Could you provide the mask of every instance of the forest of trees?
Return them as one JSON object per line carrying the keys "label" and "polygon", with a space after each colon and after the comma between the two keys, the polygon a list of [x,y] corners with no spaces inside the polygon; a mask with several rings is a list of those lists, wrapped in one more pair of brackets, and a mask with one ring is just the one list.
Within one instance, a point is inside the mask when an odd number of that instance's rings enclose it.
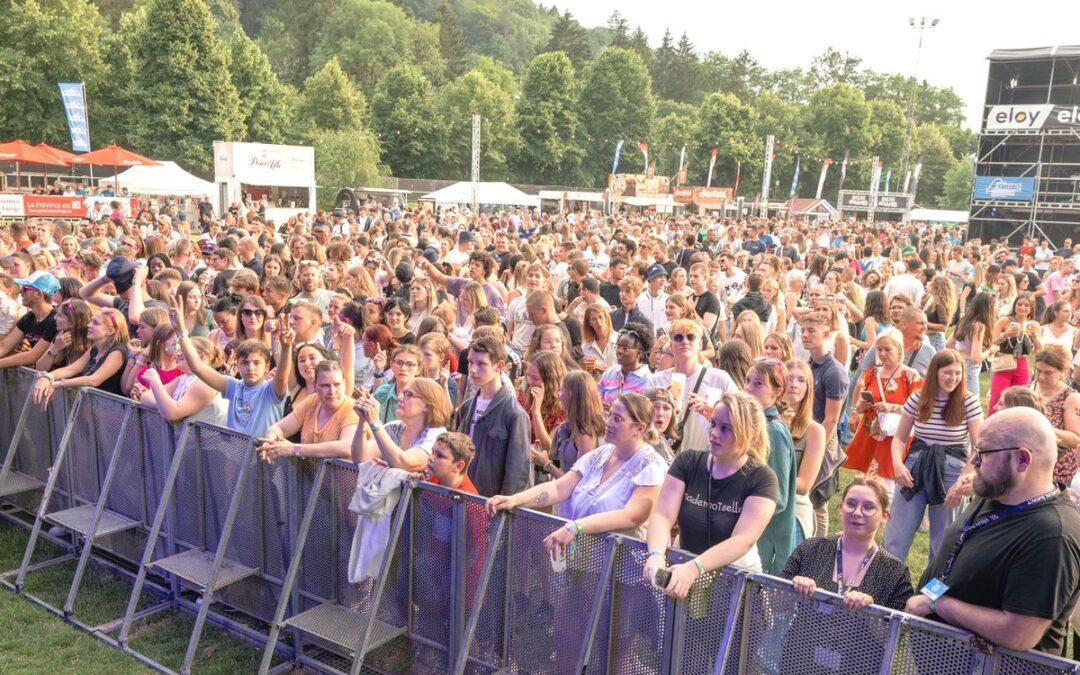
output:
{"label": "forest of trees", "polygon": [[[752,198],[760,188],[765,135],[776,135],[773,194],[787,196],[798,155],[801,167],[798,194],[812,197],[823,158],[849,156],[846,188],[868,188],[871,156],[879,156],[899,186],[902,157],[922,157],[919,203],[966,207],[976,135],[962,127],[964,103],[953,90],[865,68],[857,56],[828,49],[806,66],[768,71],[749,53],[700,52],[686,36],[666,32],[658,44],[651,44],[643,30],[616,12],[602,27],[583,27],[571,14],[521,0],[0,0],[0,92],[0,138],[68,145],[67,130],[56,82],[86,82],[94,147],[114,142],[205,174],[212,167],[211,142],[218,139],[314,144],[319,185],[326,189],[372,181],[378,176],[461,179],[469,174],[471,115],[482,114],[481,173],[485,179],[563,185],[602,186],[618,139],[626,140],[620,171],[641,171],[644,167],[636,142],[647,141],[658,174],[673,175],[685,145],[689,184],[704,184],[710,149],[719,148],[713,184],[732,185],[741,166],[741,194]],[[832,170],[824,194],[834,197],[840,171]],[[908,120],[907,103],[917,87],[914,120]]]}

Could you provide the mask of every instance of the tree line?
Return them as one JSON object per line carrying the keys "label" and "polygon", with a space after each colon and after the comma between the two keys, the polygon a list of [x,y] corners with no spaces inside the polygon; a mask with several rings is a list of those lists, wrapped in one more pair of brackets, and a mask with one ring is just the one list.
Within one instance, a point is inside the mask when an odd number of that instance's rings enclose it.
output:
{"label": "tree line", "polygon": [[[212,169],[211,144],[214,139],[314,144],[320,186],[359,185],[383,176],[461,179],[469,174],[471,116],[482,115],[481,172],[484,179],[601,187],[610,169],[617,141],[625,140],[619,171],[645,170],[637,142],[648,142],[650,161],[660,175],[675,175],[684,146],[688,184],[704,184],[711,150],[718,149],[713,185],[733,185],[740,175],[740,194],[752,198],[760,189],[766,134],[776,136],[772,196],[786,198],[798,160],[800,196],[813,196],[823,160],[834,159],[823,195],[835,199],[843,156],[849,156],[845,188],[867,189],[873,155],[881,158],[894,190],[902,184],[901,157],[922,158],[919,203],[966,207],[976,135],[962,128],[963,102],[952,90],[864,68],[857,57],[829,49],[805,68],[767,70],[749,54],[699,53],[684,33],[677,41],[668,31],[654,48],[644,33],[616,12],[603,27],[585,28],[568,13],[519,0],[67,0],[0,0],[5,16],[0,33],[0,136],[67,145],[68,137],[56,82],[85,81],[94,146],[115,142],[203,173]],[[905,108],[914,90],[916,103],[911,121]]]}

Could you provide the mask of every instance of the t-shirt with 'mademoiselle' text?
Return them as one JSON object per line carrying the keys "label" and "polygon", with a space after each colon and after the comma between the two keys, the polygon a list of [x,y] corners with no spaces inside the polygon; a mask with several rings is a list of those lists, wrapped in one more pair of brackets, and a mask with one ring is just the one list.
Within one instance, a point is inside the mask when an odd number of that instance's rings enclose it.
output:
{"label": "t-shirt with 'mademoiselle' text", "polygon": [[680,530],[680,547],[688,552],[699,554],[731,537],[747,498],[757,496],[776,501],[778,497],[778,481],[773,471],[768,466],[749,456],[743,466],[731,476],[719,479],[711,478],[708,462],[709,452],[685,451],[677,455],[667,474],[685,483],[685,488],[677,520]]}

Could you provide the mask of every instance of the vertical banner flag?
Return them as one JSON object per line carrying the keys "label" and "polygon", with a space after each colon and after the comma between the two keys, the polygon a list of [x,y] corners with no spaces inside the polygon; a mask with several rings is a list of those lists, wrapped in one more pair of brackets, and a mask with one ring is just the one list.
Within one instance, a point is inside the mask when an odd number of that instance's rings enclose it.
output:
{"label": "vertical banner flag", "polygon": [[917,160],[913,172],[911,191],[913,195],[917,192],[918,185],[922,170],[923,162],[923,157],[921,154]]}
{"label": "vertical banner flag", "polygon": [[821,197],[829,166],[833,163],[833,158],[826,158],[823,162],[819,178],[819,182],[816,190],[815,199],[821,199]]}
{"label": "vertical banner flag", "polygon": [[685,161],[686,145],[683,145],[680,152],[679,164],[678,173],[681,173],[683,170],[685,165]]}
{"label": "vertical banner flag", "polygon": [[740,183],[741,179],[741,159],[737,163],[737,170],[733,192],[733,196],[737,197]]}
{"label": "vertical banner flag", "polygon": [[718,148],[713,147],[711,151],[710,159],[708,168],[707,181],[707,187],[711,187],[711,182],[716,161],[718,154]]}
{"label": "vertical banner flag", "polygon": [[796,196],[801,164],[801,158],[798,154],[794,171],[788,200],[792,199]]}
{"label": "vertical banner flag", "polygon": [[910,182],[912,173],[910,169],[905,172],[905,177],[904,179],[902,193],[908,193],[908,189],[910,185]]}
{"label": "vertical banner flag", "polygon": [[[841,191],[843,190],[843,186],[846,178],[846,173],[849,154],[849,151],[845,150],[841,165],[840,172],[839,186],[838,190]],[[839,195],[838,197],[837,203],[840,204]]]}
{"label": "vertical banner flag", "polygon": [[892,173],[891,167],[886,173],[884,181],[884,192],[889,192],[890,185]]}
{"label": "vertical banner flag", "polygon": [[872,157],[872,171],[870,189],[870,201],[867,218],[868,220],[873,221],[877,203],[882,172],[882,164],[878,156]]}
{"label": "vertical banner flag", "polygon": [[773,135],[768,135],[766,139],[765,152],[765,165],[762,180],[762,188],[761,192],[762,198],[762,202],[767,205],[771,180],[771,174],[774,151],[774,145],[775,139]]}
{"label": "vertical banner flag", "polygon": [[615,151],[611,173],[614,174],[617,172],[618,165],[620,160],[621,150],[624,144],[624,140],[620,139],[617,143]]}
{"label": "vertical banner flag", "polygon": [[87,152],[91,151],[89,133],[88,114],[85,101],[84,86],[83,83],[58,83],[69,127],[72,152]]}
{"label": "vertical banner flag", "polygon": [[643,154],[644,158],[644,169],[643,173],[648,173],[649,167],[648,144],[644,142],[638,142],[638,146]]}

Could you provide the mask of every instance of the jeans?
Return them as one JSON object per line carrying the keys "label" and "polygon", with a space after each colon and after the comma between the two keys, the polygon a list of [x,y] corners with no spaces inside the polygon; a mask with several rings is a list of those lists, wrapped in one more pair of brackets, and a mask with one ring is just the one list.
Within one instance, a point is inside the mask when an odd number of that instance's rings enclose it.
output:
{"label": "jeans", "polygon": [[980,392],[980,378],[983,362],[974,362],[965,358],[965,383],[967,391],[971,392],[981,399]]}
{"label": "jeans", "polygon": [[926,336],[929,342],[936,352],[943,350],[946,343],[945,334],[943,333],[927,333]]}
{"label": "jeans", "polygon": [[[925,491],[921,490],[908,501],[898,490],[891,511],[891,517],[885,531],[884,542],[885,549],[900,560],[905,562],[911,545],[927,507]],[[934,559],[940,547],[945,530],[952,524],[958,510],[948,508],[943,504],[929,505],[930,534],[929,557],[927,564]],[[944,482],[946,489],[955,484],[966,462],[954,457],[946,455],[945,462]],[[914,451],[905,460],[904,465],[910,470],[914,466],[918,453]]]}

